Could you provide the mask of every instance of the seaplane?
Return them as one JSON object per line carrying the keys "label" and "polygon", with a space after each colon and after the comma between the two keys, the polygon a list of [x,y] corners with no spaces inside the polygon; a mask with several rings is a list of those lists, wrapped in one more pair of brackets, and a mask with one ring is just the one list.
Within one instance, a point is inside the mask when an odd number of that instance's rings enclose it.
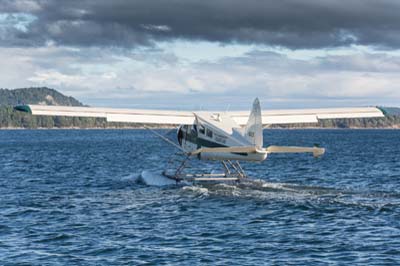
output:
{"label": "seaplane", "polygon": [[[310,153],[315,157],[321,157],[325,152],[325,148],[317,146],[310,147],[280,146],[274,146],[263,147],[263,128],[270,125],[281,124],[316,123],[320,120],[325,119],[358,118],[384,117],[384,112],[377,107],[334,108],[273,110],[261,111],[260,101],[256,97],[250,111],[181,111],[159,110],[126,109],[84,107],[33,105],[17,105],[15,110],[29,113],[33,115],[50,116],[89,117],[104,118],[109,122],[119,122],[149,125],[173,125],[177,126],[175,142],[149,127],[146,128],[165,141],[178,149],[178,154],[184,158],[180,160],[173,159],[169,163],[179,162],[176,168],[163,171],[163,176],[178,183],[183,181],[192,182],[223,182],[228,181],[239,182],[248,178],[240,163],[244,161],[253,162],[261,162],[267,159],[268,155],[276,153]],[[216,161],[222,164],[223,172],[217,173],[213,172],[207,173],[189,173],[185,171],[188,167],[188,162],[193,159]]]}

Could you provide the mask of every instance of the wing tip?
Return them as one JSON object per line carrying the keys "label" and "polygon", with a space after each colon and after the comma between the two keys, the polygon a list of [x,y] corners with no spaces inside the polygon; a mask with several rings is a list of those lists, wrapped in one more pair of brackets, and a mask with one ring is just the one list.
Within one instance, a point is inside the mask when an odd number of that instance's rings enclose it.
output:
{"label": "wing tip", "polygon": [[379,106],[374,107],[377,109],[382,113],[383,117],[385,117],[391,114],[389,113],[391,112],[387,112],[389,111],[384,108],[385,107]]}
{"label": "wing tip", "polygon": [[32,111],[29,105],[18,105],[14,107],[14,110],[21,112],[23,112],[27,113],[32,114]]}

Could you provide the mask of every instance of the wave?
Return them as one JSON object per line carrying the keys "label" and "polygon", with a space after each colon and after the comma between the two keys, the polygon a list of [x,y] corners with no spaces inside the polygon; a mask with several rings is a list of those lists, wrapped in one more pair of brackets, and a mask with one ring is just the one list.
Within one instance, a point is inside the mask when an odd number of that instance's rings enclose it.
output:
{"label": "wave", "polygon": [[171,186],[175,188],[180,187],[184,193],[188,193],[193,196],[206,198],[211,197],[219,197],[219,196],[254,200],[255,201],[266,201],[270,202],[277,201],[283,201],[293,204],[309,204],[314,205],[327,204],[331,205],[336,204],[344,206],[354,206],[371,208],[375,209],[394,208],[400,207],[400,195],[392,192],[364,192],[318,186],[309,186],[290,183],[271,182],[261,179],[246,179],[239,182],[213,183],[196,183],[182,182],[177,184],[176,181],[163,176],[161,172],[157,172],[146,170],[126,178],[145,184],[149,186],[166,187]]}
{"label": "wave", "polygon": [[283,201],[293,204],[322,205],[331,205],[354,206],[371,208],[375,210],[378,209],[396,208],[400,207],[400,196],[398,193],[386,192],[363,192],[332,188],[328,187],[308,186],[276,182],[269,182],[259,179],[257,180],[250,179],[234,184],[227,184],[223,183],[217,184],[202,184],[194,185],[190,188],[185,186],[184,191],[203,195],[208,197],[221,196],[236,198],[248,199],[256,201],[266,201],[270,202]]}

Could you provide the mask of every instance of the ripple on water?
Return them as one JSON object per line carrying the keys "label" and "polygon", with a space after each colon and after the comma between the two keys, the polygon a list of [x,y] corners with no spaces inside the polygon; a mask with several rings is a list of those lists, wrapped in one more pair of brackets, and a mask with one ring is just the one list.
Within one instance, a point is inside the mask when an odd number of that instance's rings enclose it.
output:
{"label": "ripple on water", "polygon": [[[8,156],[0,156],[0,260],[2,265],[202,265],[400,265],[400,207],[400,178],[399,131],[307,130],[274,130],[265,132],[265,145],[312,145],[316,142],[327,148],[327,155],[318,160],[303,155],[273,156],[261,164],[242,164],[255,179],[236,184],[152,186],[143,181],[143,173],[148,173],[148,180],[160,182],[157,176],[174,150],[157,139],[147,142],[147,132],[140,130],[84,130],[70,131],[58,130],[54,131],[0,131],[0,153]],[[164,151],[154,156],[155,149]]]}

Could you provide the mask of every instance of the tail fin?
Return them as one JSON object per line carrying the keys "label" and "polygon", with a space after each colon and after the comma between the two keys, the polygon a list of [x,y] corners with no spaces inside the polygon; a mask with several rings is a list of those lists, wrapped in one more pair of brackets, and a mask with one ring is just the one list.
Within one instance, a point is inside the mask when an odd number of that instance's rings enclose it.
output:
{"label": "tail fin", "polygon": [[245,127],[244,134],[245,138],[258,148],[262,148],[263,143],[262,120],[260,103],[257,97],[253,102],[253,106],[247,123]]}

